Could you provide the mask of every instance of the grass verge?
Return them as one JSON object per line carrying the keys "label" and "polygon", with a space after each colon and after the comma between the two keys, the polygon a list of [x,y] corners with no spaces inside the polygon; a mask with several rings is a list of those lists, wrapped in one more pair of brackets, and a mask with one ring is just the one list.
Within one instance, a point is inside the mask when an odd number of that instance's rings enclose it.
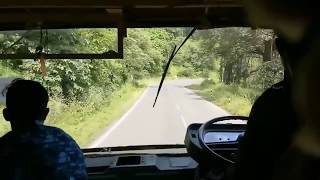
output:
{"label": "grass verge", "polygon": [[211,80],[205,80],[199,85],[193,85],[191,88],[200,95],[209,101],[210,101],[224,109],[233,115],[237,115],[248,116],[250,112],[252,105],[259,93],[258,91],[253,89],[240,87],[235,85],[227,85],[220,83],[216,83]]}

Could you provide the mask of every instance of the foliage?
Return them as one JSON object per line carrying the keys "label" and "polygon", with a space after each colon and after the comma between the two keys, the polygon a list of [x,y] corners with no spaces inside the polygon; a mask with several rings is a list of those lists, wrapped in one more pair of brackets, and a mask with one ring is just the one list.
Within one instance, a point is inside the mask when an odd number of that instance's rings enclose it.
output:
{"label": "foliage", "polygon": [[279,60],[274,62],[267,62],[260,65],[256,71],[251,74],[253,75],[249,78],[249,82],[252,84],[248,85],[253,88],[260,89],[265,89],[278,82],[283,78],[284,74],[283,70],[282,65]]}
{"label": "foliage", "polygon": [[[199,33],[199,38],[203,39],[203,40],[211,50],[216,60],[219,61],[219,71],[221,81],[227,84],[240,84],[244,83],[249,85],[259,83],[259,86],[264,88],[271,84],[264,81],[272,82],[275,81],[280,81],[282,78],[281,74],[274,75],[276,74],[268,68],[270,67],[262,65],[266,62],[270,62],[274,69],[281,71],[282,67],[279,60],[279,55],[277,53],[273,44],[274,39],[272,31],[266,30],[253,30],[246,28],[225,28],[221,29],[215,29],[211,30],[207,33]],[[263,81],[250,81],[252,75],[261,76],[257,78],[263,79]],[[259,67],[260,71],[258,74],[251,73],[258,67],[253,67],[253,64]]]}
{"label": "foliage", "polygon": [[213,102],[230,113],[234,115],[237,115],[248,116],[251,110],[252,105],[255,100],[259,94],[260,91],[250,88],[244,88],[239,86],[233,85],[227,85],[220,83],[214,83],[214,81],[210,80],[205,80],[201,85],[197,85],[193,86],[193,89],[208,100]]}

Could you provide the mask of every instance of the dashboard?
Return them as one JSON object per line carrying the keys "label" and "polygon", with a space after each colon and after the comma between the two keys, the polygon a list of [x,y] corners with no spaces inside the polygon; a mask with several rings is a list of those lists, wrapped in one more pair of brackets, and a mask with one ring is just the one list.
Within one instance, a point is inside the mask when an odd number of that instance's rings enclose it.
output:
{"label": "dashboard", "polygon": [[89,179],[152,179],[164,179],[168,180],[175,179],[194,179],[196,168],[198,167],[198,163],[192,158],[189,155],[185,150],[185,148],[175,148],[173,149],[162,149],[160,154],[159,150],[151,150],[147,153],[137,151],[134,153],[130,153],[130,154],[118,152],[106,153],[85,153],[86,158],[87,170],[89,175]]}

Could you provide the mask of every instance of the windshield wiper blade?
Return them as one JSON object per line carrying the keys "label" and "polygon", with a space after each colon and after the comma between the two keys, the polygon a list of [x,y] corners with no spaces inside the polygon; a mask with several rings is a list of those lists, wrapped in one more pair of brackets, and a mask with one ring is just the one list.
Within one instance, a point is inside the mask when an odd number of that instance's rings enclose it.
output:
{"label": "windshield wiper blade", "polygon": [[175,56],[181,48],[192,35],[196,30],[198,28],[194,27],[188,35],[181,44],[177,50],[176,49],[177,46],[175,45],[173,50],[166,65],[163,73],[161,79],[157,92],[153,106],[153,108],[154,108],[157,101],[159,95],[165,78],[169,69],[171,62]]}
{"label": "windshield wiper blade", "polygon": [[167,63],[163,73],[162,76],[157,92],[157,94],[154,102],[153,107],[154,108],[158,98],[159,94],[165,78],[168,71],[170,65],[175,53],[176,47],[176,45],[175,45],[171,55],[170,56],[168,63]]}

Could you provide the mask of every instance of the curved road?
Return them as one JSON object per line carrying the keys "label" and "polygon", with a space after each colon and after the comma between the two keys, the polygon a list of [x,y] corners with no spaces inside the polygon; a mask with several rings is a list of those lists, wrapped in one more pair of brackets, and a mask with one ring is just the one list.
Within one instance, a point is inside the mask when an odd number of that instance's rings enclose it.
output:
{"label": "curved road", "polygon": [[155,108],[152,108],[153,102],[158,88],[156,85],[152,85],[146,88],[146,89],[139,99],[123,117],[110,127],[97,139],[90,145],[91,148],[96,147],[110,147],[121,146],[144,145],[175,144],[183,144],[186,129],[189,124],[199,122],[205,122],[213,118],[221,116],[228,115],[228,113],[215,105],[205,100],[186,87],[195,84],[199,84],[201,80],[173,80],[171,81],[166,81],[163,86],[161,91]]}

